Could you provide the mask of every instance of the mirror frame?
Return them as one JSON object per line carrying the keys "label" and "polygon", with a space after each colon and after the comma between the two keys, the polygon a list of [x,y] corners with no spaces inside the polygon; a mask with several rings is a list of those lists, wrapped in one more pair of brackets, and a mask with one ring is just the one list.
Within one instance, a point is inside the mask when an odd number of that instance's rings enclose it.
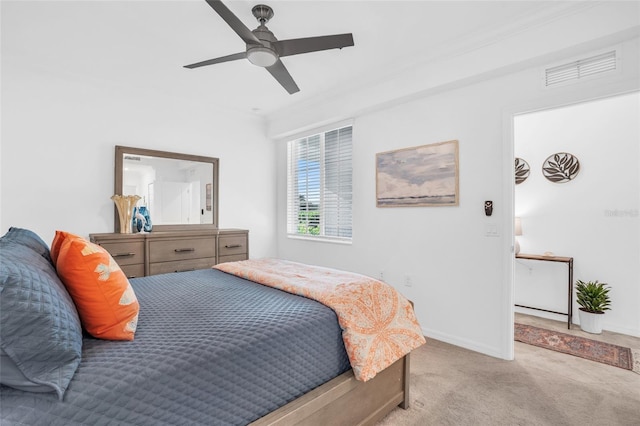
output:
{"label": "mirror frame", "polygon": [[[158,157],[170,159],[209,163],[213,165],[213,191],[212,195],[213,201],[213,224],[179,224],[153,225],[153,231],[161,232],[164,231],[183,231],[214,230],[218,229],[219,220],[218,213],[219,180],[218,176],[219,164],[219,158],[186,154],[131,147],[120,146],[115,145],[115,167],[114,194],[122,195],[123,187],[123,162],[124,154]],[[114,232],[118,233],[120,228],[119,217],[117,210],[114,203]]]}

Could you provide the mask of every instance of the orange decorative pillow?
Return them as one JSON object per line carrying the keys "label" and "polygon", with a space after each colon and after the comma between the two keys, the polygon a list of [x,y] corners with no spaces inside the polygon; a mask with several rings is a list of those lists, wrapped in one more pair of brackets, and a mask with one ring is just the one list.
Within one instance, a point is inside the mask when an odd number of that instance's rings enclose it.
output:
{"label": "orange decorative pillow", "polygon": [[57,260],[60,250],[62,244],[67,237],[76,238],[82,238],[78,236],[67,232],[61,231],[56,231],[55,235],[50,248],[50,254],[54,267],[57,263]]}
{"label": "orange decorative pillow", "polygon": [[101,247],[73,234],[57,231],[52,246],[56,251],[56,265],[58,274],[72,298],[78,311],[83,328],[94,337],[109,340],[133,340],[138,318],[139,304],[130,283],[118,265],[107,251]]}

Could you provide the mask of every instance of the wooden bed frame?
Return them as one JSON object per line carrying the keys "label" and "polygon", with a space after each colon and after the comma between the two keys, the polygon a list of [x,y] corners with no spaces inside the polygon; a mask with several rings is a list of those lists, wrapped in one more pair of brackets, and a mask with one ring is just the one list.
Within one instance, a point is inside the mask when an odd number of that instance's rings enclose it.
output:
{"label": "wooden bed frame", "polygon": [[356,380],[352,371],[348,371],[250,424],[250,426],[260,426],[311,425],[315,426],[336,425],[373,425],[391,411],[398,405],[404,409],[409,408],[409,381],[410,359],[407,355],[376,375],[373,379],[366,382]]}

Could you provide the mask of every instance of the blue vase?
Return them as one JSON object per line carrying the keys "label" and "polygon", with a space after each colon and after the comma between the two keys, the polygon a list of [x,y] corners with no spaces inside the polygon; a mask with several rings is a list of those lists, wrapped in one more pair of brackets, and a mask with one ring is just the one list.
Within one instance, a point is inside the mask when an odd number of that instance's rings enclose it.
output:
{"label": "blue vase", "polygon": [[139,232],[152,232],[152,224],[150,216],[149,211],[145,205],[140,207],[135,207],[133,217],[133,228]]}

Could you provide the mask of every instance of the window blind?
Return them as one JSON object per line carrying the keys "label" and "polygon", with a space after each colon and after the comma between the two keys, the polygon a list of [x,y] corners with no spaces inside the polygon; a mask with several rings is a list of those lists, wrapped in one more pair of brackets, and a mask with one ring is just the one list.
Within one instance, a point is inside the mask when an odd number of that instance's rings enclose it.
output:
{"label": "window blind", "polygon": [[340,128],[308,136],[288,142],[287,205],[287,226],[289,235],[334,239],[350,240],[352,236],[352,126]]}

